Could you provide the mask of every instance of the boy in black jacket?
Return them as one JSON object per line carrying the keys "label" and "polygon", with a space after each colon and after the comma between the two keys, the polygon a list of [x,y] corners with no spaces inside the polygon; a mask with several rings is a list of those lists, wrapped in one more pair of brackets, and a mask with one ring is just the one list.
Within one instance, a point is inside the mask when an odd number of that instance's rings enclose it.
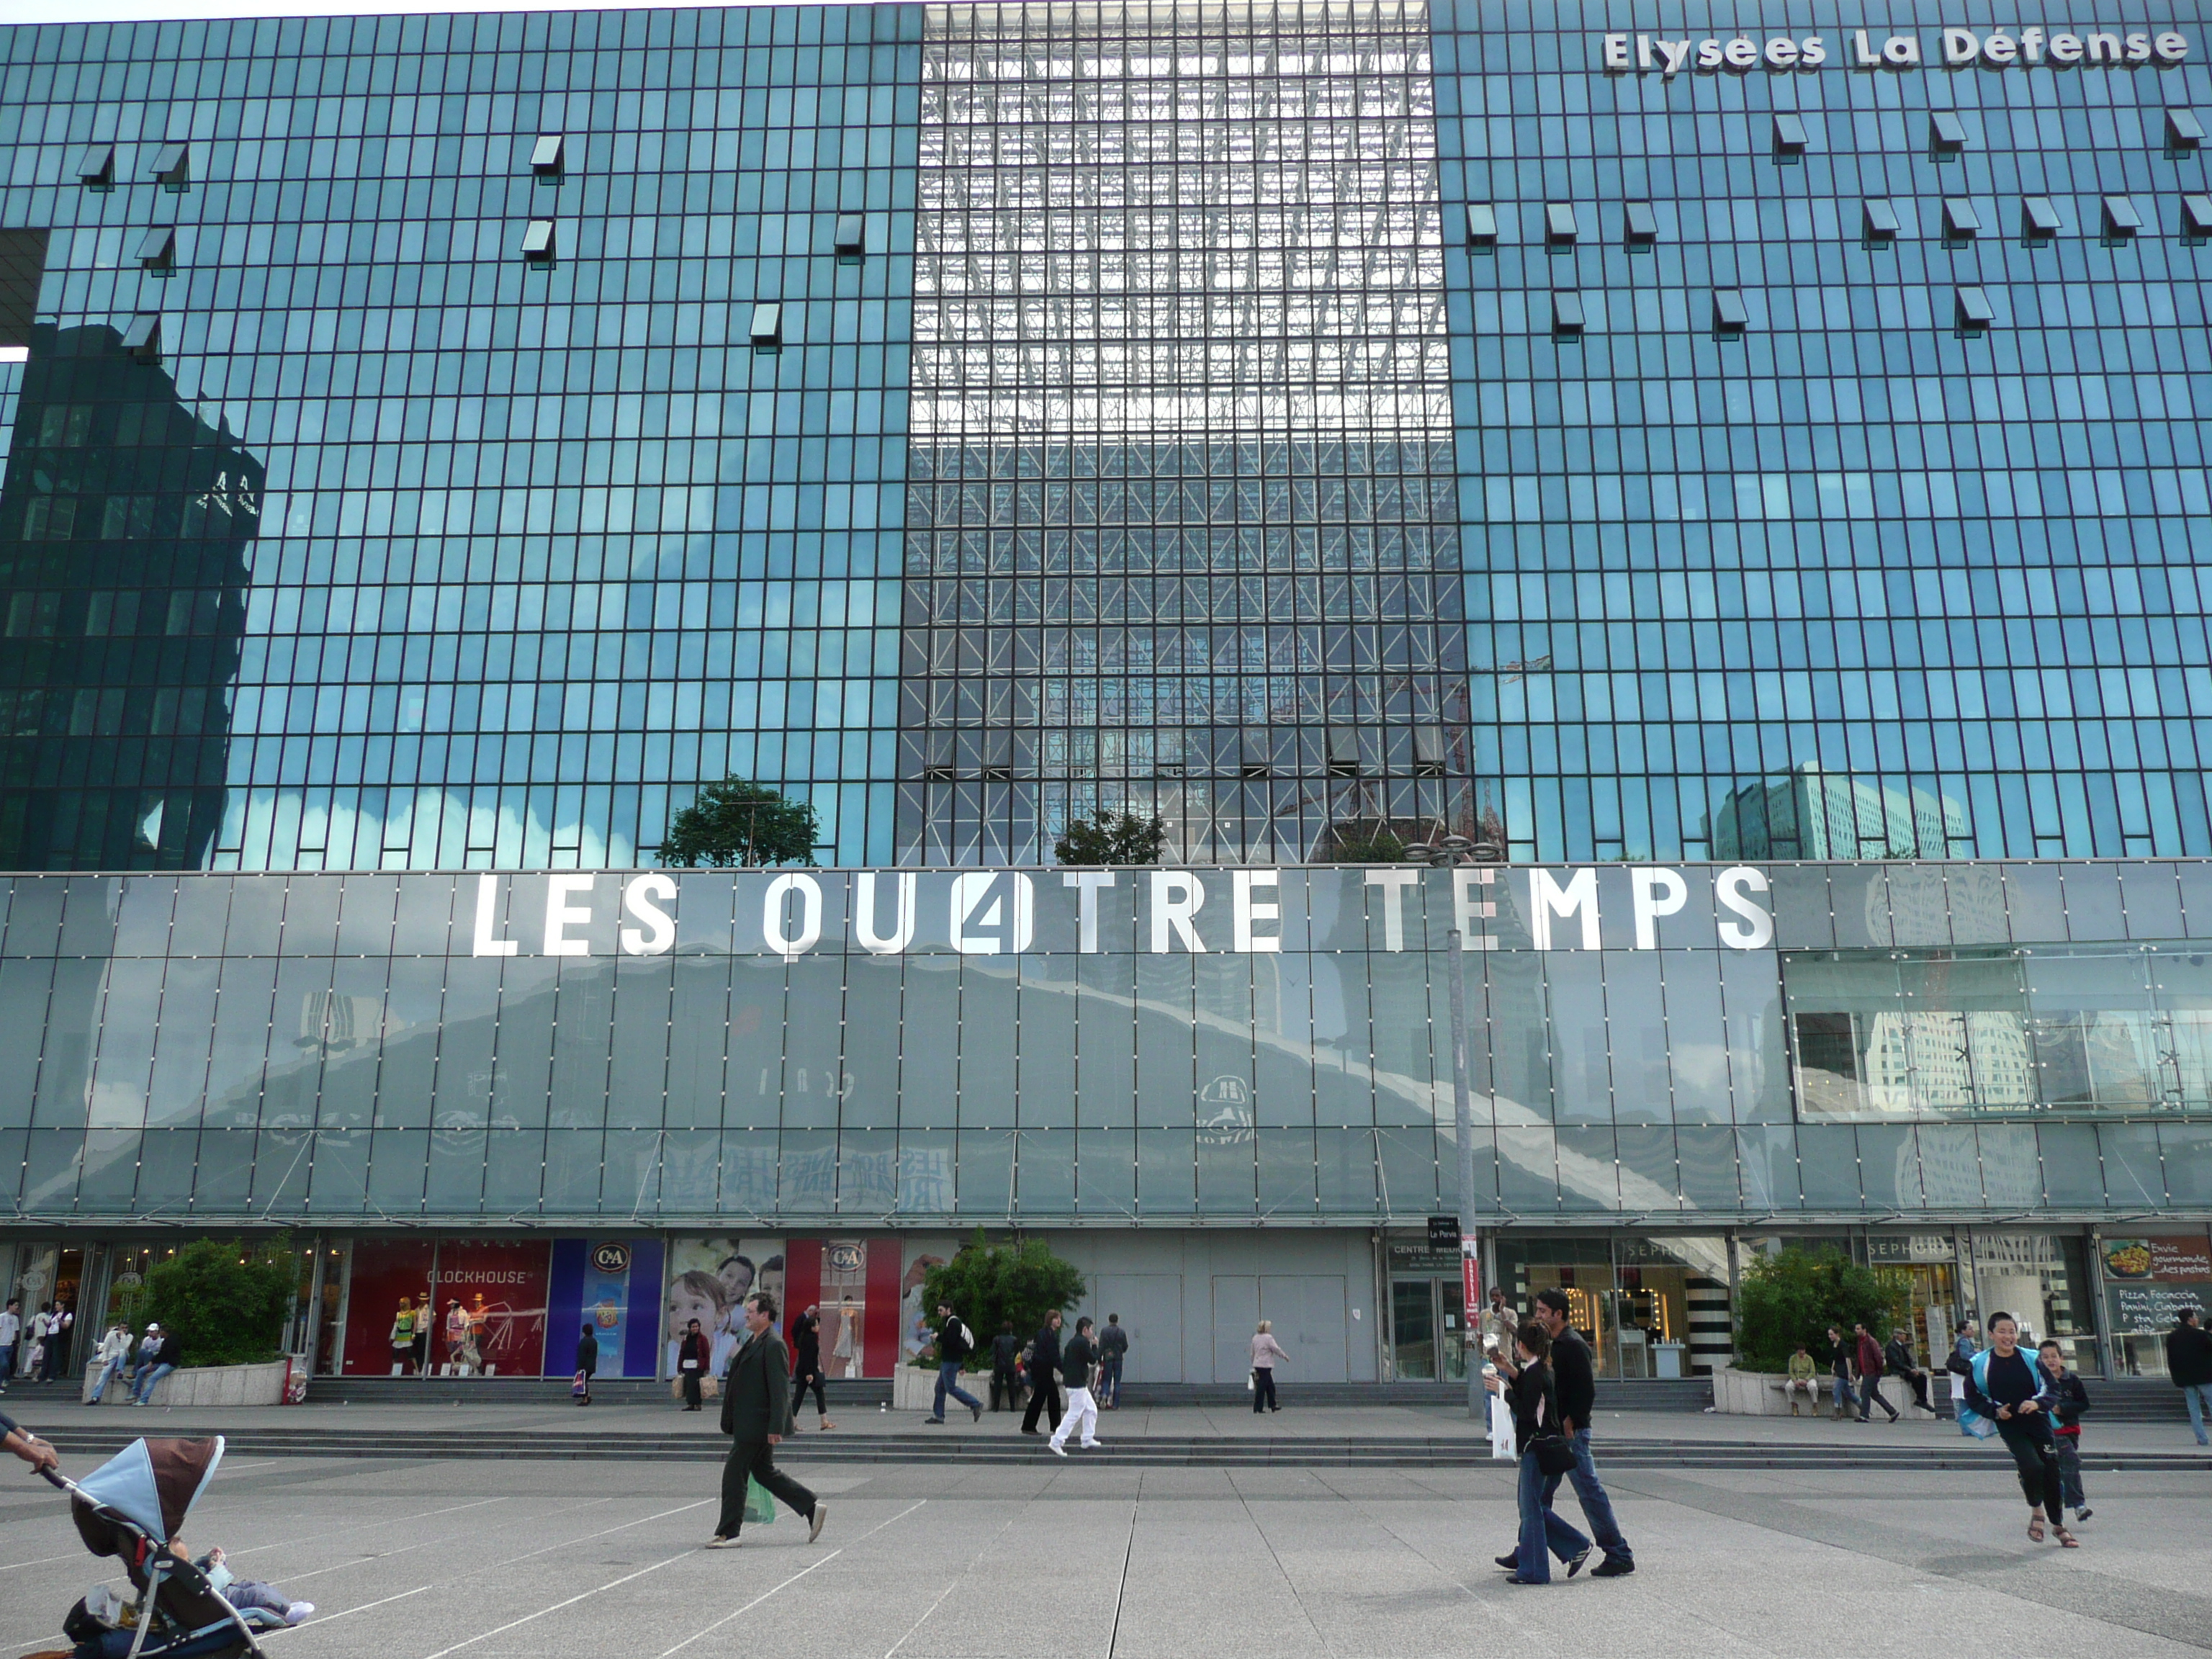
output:
{"label": "boy in black jacket", "polygon": [[2087,1521],[2093,1512],[2086,1504],[2079,1454],[2081,1415],[2090,1409],[2091,1403],[2079,1374],[2067,1368],[2058,1341],[2046,1338],[2039,1346],[2039,1363],[2050,1378],[2057,1401],[2051,1410],[2053,1433],[2064,1502],[2075,1509],[2077,1521]]}

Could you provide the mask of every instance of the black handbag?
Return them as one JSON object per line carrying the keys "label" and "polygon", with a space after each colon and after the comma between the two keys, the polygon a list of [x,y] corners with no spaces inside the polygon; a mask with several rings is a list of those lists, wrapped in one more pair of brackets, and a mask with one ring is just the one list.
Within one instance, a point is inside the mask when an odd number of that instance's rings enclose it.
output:
{"label": "black handbag", "polygon": [[1537,1436],[1530,1443],[1540,1471],[1547,1476],[1563,1476],[1572,1471],[1577,1462],[1576,1453],[1571,1444],[1565,1436],[1556,1431]]}

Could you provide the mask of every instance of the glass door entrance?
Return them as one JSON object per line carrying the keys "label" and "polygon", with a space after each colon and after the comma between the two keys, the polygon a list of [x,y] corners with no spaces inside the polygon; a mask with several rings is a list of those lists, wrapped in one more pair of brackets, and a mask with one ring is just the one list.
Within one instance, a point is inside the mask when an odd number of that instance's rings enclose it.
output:
{"label": "glass door entrance", "polygon": [[1457,1256],[1408,1245],[1392,1245],[1389,1249],[1391,1377],[1402,1382],[1464,1382],[1468,1356],[1463,1289]]}

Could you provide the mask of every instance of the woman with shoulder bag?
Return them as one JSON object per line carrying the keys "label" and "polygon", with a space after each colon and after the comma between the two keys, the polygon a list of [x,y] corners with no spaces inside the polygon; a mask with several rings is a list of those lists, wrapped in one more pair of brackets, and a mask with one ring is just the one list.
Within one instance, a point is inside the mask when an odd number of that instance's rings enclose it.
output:
{"label": "woman with shoulder bag", "polygon": [[690,1319],[678,1346],[678,1373],[684,1412],[702,1411],[702,1382],[711,1355],[711,1344],[698,1319]]}
{"label": "woman with shoulder bag", "polygon": [[1542,1584],[1550,1583],[1550,1554],[1556,1553],[1567,1565],[1569,1577],[1577,1571],[1593,1548],[1591,1540],[1559,1517],[1547,1501],[1547,1486],[1573,1466],[1575,1454],[1559,1427],[1560,1419],[1555,1384],[1549,1364],[1550,1336],[1542,1324],[1524,1322],[1515,1334],[1516,1364],[1500,1364],[1500,1374],[1486,1377],[1486,1387],[1506,1397],[1513,1416],[1519,1460],[1518,1498],[1521,1532],[1515,1553],[1498,1558],[1498,1565],[1510,1569],[1510,1583]]}

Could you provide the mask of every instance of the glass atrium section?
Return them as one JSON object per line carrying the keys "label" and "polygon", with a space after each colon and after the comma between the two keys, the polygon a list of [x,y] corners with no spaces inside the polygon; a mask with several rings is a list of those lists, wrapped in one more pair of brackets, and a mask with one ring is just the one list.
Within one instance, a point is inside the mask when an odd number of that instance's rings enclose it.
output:
{"label": "glass atrium section", "polygon": [[[18,401],[0,525],[6,809],[0,863],[56,867],[543,867],[637,860],[702,781],[742,773],[811,799],[837,854],[890,857],[920,9],[866,6],[60,25],[0,30],[0,222],[50,229],[28,365],[0,349],[0,410]],[[0,237],[0,348],[24,262]],[[758,347],[750,325],[774,306],[780,337]]]}
{"label": "glass atrium section", "polygon": [[[1945,67],[1942,27],[1974,19],[1926,5],[1874,10],[1828,0],[1757,14],[1697,4],[1632,20],[1626,10],[1439,1],[1431,8],[1449,284],[1469,589],[1477,775],[1504,777],[1510,842],[1516,858],[2111,856],[2212,853],[2206,793],[2212,514],[2203,436],[2212,400],[2204,150],[2184,137],[2212,106],[2212,44],[2195,12],[2129,19],[2132,58],[2059,67],[2011,32],[2012,66]],[[1668,73],[1668,53],[1709,39],[1738,63]],[[1878,54],[1893,35],[1910,66],[1856,67],[1861,30]],[[2181,63],[2152,60],[2153,31],[2184,35]],[[1769,40],[1786,33],[1787,69],[1768,65]],[[1561,327],[1559,295],[1573,296],[1579,327]],[[2143,227],[2119,235],[2110,202]]]}
{"label": "glass atrium section", "polygon": [[[849,1224],[1217,1221],[1416,1225],[1455,1196],[1446,934],[1468,897],[1445,872],[1236,866],[1121,872],[1112,887],[1008,871],[23,876],[0,884],[0,1192],[27,1216],[617,1220],[642,1225],[841,1217]],[[1493,950],[1464,952],[1480,1212],[1503,1224],[1570,1216],[1686,1221],[2200,1210],[2212,1200],[2212,1097],[2205,1083],[2212,865],[1681,866],[1669,910],[1648,866],[1510,872],[1494,884]]]}
{"label": "glass atrium section", "polygon": [[1066,820],[1104,809],[1161,814],[1184,857],[1298,859],[1388,823],[1408,836],[1472,824],[1441,234],[1425,9],[1399,4],[1137,7],[1050,4],[930,8],[923,73],[898,831],[901,860],[963,862],[1044,858]]}

